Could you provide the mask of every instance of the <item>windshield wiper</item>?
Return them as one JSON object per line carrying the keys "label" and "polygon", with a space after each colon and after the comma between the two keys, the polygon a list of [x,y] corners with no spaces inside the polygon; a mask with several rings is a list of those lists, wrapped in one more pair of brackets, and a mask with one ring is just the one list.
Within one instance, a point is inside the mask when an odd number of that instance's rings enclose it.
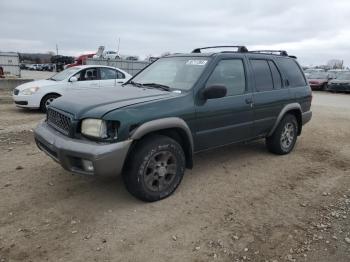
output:
{"label": "windshield wiper", "polygon": [[58,81],[53,78],[49,78],[46,80],[49,80]]}
{"label": "windshield wiper", "polygon": [[131,81],[128,82],[122,85],[132,84],[131,85],[138,87],[142,87],[142,84],[137,82]]}
{"label": "windshield wiper", "polygon": [[153,87],[167,91],[170,91],[170,87],[169,86],[156,83],[144,83],[141,85],[146,86]]}

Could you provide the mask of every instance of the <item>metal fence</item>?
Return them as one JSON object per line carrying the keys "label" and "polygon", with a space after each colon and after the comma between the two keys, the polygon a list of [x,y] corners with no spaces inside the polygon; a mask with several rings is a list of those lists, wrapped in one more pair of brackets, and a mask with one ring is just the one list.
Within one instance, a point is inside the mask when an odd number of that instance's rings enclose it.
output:
{"label": "metal fence", "polygon": [[7,76],[15,76],[20,77],[19,54],[18,56],[18,53],[8,52],[0,52],[0,67],[2,67],[4,72],[4,75]]}
{"label": "metal fence", "polygon": [[114,67],[121,69],[132,75],[136,74],[146,66],[150,63],[146,61],[140,61],[122,60],[120,59],[116,60],[108,59],[110,60],[104,59],[87,59],[86,62],[87,65],[102,65]]}

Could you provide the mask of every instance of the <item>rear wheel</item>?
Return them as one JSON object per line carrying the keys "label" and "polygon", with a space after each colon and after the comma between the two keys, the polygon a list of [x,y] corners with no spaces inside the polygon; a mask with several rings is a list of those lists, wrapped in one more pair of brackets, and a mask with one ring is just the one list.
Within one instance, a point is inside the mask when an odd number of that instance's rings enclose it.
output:
{"label": "rear wheel", "polygon": [[55,99],[59,97],[59,95],[55,94],[49,94],[47,95],[41,100],[40,109],[43,113],[46,113],[47,109],[47,108],[53,101]]}
{"label": "rear wheel", "polygon": [[132,151],[127,163],[126,169],[123,173],[123,179],[127,189],[132,195],[144,201],[151,202],[163,199],[171,195],[176,189],[180,183],[184,174],[185,168],[185,157],[181,146],[174,140],[166,136],[152,135],[140,141]]}
{"label": "rear wheel", "polygon": [[266,138],[266,144],[269,151],[276,154],[282,155],[290,153],[293,149],[295,145],[297,139],[298,131],[298,124],[295,116],[291,114],[287,114],[281,121],[274,132],[270,137]]}

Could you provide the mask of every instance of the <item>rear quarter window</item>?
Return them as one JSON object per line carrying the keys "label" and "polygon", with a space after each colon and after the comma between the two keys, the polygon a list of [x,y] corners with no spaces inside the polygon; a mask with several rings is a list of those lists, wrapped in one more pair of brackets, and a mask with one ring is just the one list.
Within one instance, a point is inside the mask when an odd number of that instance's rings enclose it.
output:
{"label": "rear quarter window", "polygon": [[276,58],[277,62],[280,67],[283,71],[289,82],[290,87],[306,86],[307,84],[305,80],[304,76],[300,68],[295,60],[290,58]]}

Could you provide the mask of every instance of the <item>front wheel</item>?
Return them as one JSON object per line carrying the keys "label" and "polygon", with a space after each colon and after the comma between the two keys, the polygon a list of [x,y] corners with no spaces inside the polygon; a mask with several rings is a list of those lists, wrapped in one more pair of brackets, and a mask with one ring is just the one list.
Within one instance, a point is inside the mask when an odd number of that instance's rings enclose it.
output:
{"label": "front wheel", "polygon": [[48,94],[50,95],[46,95],[41,101],[40,106],[40,110],[44,113],[46,113],[48,107],[53,101],[55,99],[59,97],[59,95],[55,94]]}
{"label": "front wheel", "polygon": [[298,124],[295,116],[291,114],[287,114],[281,121],[272,135],[272,136],[266,138],[266,144],[269,151],[276,154],[282,155],[290,153],[293,149],[295,145],[297,139],[298,133]]}
{"label": "front wheel", "polygon": [[185,157],[181,146],[174,140],[168,137],[159,135],[152,135],[140,141],[130,153],[131,154],[126,164],[125,172],[123,172],[123,179],[127,189],[134,196],[144,201],[151,202],[163,199],[171,195],[176,189],[180,183],[184,174],[185,168]]}

